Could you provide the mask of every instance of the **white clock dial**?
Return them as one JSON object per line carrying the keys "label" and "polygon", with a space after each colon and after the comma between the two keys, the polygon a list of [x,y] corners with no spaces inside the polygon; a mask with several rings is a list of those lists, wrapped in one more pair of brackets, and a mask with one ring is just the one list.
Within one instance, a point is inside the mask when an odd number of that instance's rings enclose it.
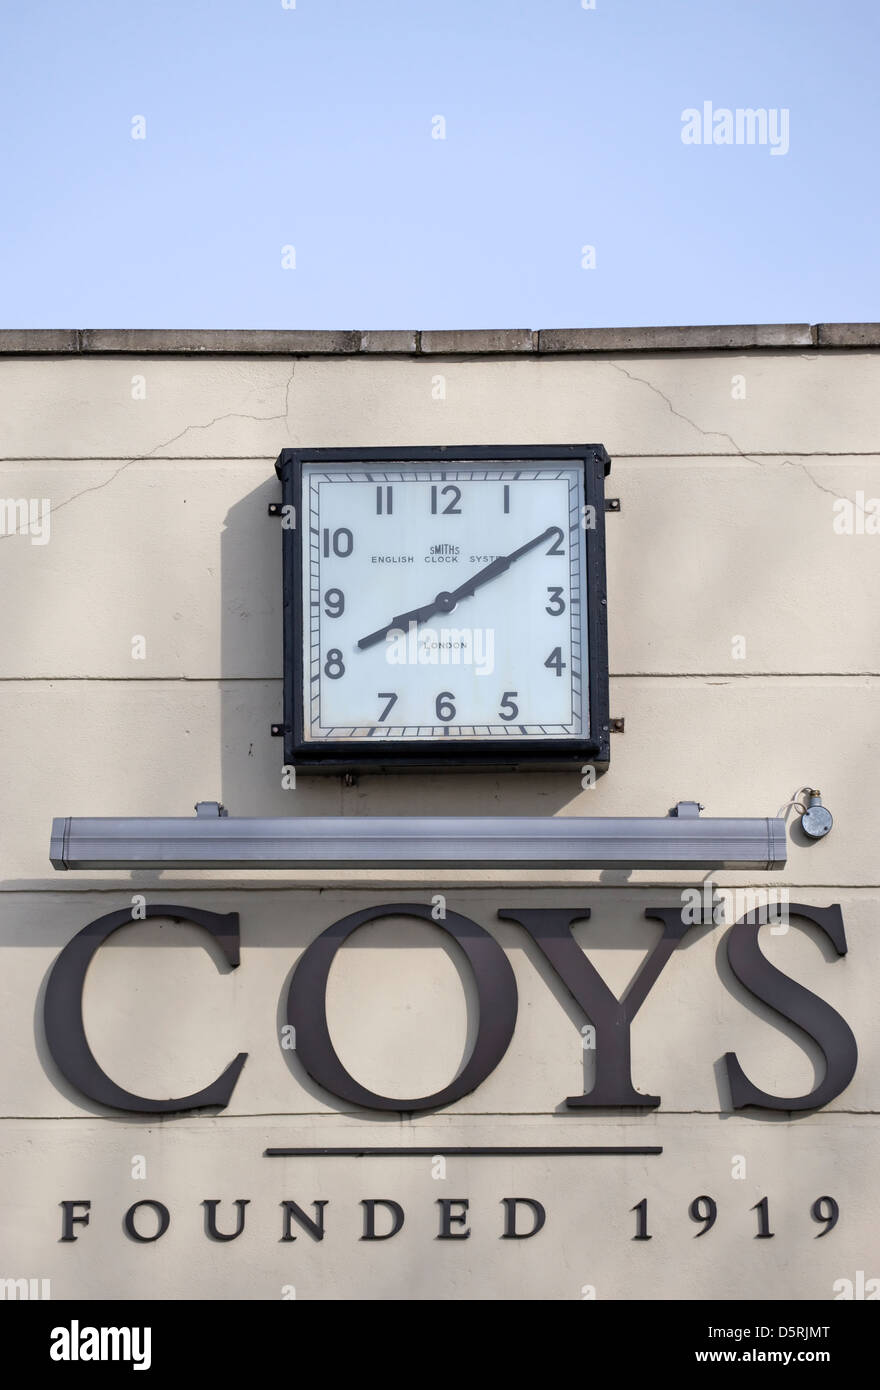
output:
{"label": "white clock dial", "polygon": [[527,466],[487,462],[456,464],[303,464],[302,539],[303,728],[306,741],[506,740],[581,738],[589,726],[586,624],[583,469],[560,461],[529,461]]}

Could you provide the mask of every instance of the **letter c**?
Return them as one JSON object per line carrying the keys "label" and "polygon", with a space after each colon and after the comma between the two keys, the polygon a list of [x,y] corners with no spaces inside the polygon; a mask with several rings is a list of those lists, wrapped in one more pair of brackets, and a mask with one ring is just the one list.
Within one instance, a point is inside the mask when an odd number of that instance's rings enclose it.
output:
{"label": "letter c", "polygon": [[[212,1106],[225,1107],[228,1103],[248,1053],[239,1053],[218,1079],[202,1091],[180,1098],[157,1100],[135,1095],[118,1086],[101,1068],[88,1045],[82,1015],[82,995],[87,970],[98,949],[112,933],[133,921],[130,909],[122,909],[90,922],[62,949],[53,966],[47,983],[44,1007],[44,1026],[49,1051],[57,1067],[70,1083],[91,1100],[124,1111],[166,1113]],[[239,965],[239,921],[237,913],[219,914],[200,909],[155,903],[144,908],[144,917],[175,917],[205,928],[217,942],[231,967]]]}

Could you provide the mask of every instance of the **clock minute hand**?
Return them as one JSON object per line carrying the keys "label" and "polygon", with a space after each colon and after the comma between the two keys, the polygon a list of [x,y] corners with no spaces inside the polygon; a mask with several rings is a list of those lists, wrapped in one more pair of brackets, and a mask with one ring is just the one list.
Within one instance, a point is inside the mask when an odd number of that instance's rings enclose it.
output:
{"label": "clock minute hand", "polygon": [[450,592],[442,591],[429,603],[393,618],[390,623],[360,639],[357,644],[358,648],[364,649],[384,639],[389,632],[398,630],[405,631],[410,623],[418,624],[440,612],[450,612],[461,598],[471,596],[478,588],[508,570],[512,563],[523,555],[561,531],[559,527],[551,526],[539,535],[505,556],[498,557],[471,577],[455,590]]}
{"label": "clock minute hand", "polygon": [[448,596],[457,601],[461,598],[471,596],[475,590],[509,569],[513,562],[557,533],[561,534],[560,527],[552,526],[506,556],[499,557],[467,580]]}

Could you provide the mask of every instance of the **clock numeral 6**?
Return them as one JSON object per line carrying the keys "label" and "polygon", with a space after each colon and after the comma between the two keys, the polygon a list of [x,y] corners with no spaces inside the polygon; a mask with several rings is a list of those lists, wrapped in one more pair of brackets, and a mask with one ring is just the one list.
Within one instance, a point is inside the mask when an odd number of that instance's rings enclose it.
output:
{"label": "clock numeral 6", "polygon": [[500,705],[499,717],[507,722],[513,720],[519,715],[519,709],[513,698],[519,695],[517,691],[504,692]]}
{"label": "clock numeral 6", "polygon": [[557,646],[550,654],[544,663],[545,667],[555,670],[557,677],[561,677],[562,671],[567,665],[562,659],[561,648]]}
{"label": "clock numeral 6", "polygon": [[339,649],[330,649],[327,653],[324,669],[324,674],[331,679],[339,679],[345,672],[345,667],[343,662],[342,653]]}
{"label": "clock numeral 6", "polygon": [[345,597],[343,591],[337,588],[332,588],[325,591],[324,598],[325,607],[324,611],[327,616],[333,618],[339,617],[344,611],[345,605]]}
{"label": "clock numeral 6", "polygon": [[323,557],[329,557],[331,552],[338,557],[345,558],[351,555],[353,550],[353,534],[348,528],[338,528],[331,534],[329,528],[324,527],[323,532]]}
{"label": "clock numeral 6", "polygon": [[391,709],[398,699],[398,694],[391,692],[378,692],[377,699],[387,700],[388,703],[379,715],[379,722],[385,721]]}
{"label": "clock numeral 6", "polygon": [[565,601],[562,597],[563,591],[562,587],[548,586],[547,591],[551,599],[551,603],[545,606],[545,611],[552,616],[557,616],[561,614],[565,611],[566,607]]}
{"label": "clock numeral 6", "polygon": [[456,712],[455,707],[452,703],[455,697],[453,692],[442,692],[436,697],[435,704],[435,709],[437,717],[444,722],[450,722],[455,716]]}

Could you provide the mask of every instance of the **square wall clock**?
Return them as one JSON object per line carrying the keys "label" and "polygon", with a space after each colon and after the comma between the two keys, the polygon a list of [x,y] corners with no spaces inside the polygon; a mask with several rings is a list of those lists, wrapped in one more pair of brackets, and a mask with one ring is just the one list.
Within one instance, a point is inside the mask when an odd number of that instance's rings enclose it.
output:
{"label": "square wall clock", "polygon": [[300,771],[331,773],[416,770],[569,769],[577,762],[607,767],[609,743],[604,481],[611,463],[602,444],[509,447],[283,449],[275,466],[282,485],[284,617],[284,762]]}

